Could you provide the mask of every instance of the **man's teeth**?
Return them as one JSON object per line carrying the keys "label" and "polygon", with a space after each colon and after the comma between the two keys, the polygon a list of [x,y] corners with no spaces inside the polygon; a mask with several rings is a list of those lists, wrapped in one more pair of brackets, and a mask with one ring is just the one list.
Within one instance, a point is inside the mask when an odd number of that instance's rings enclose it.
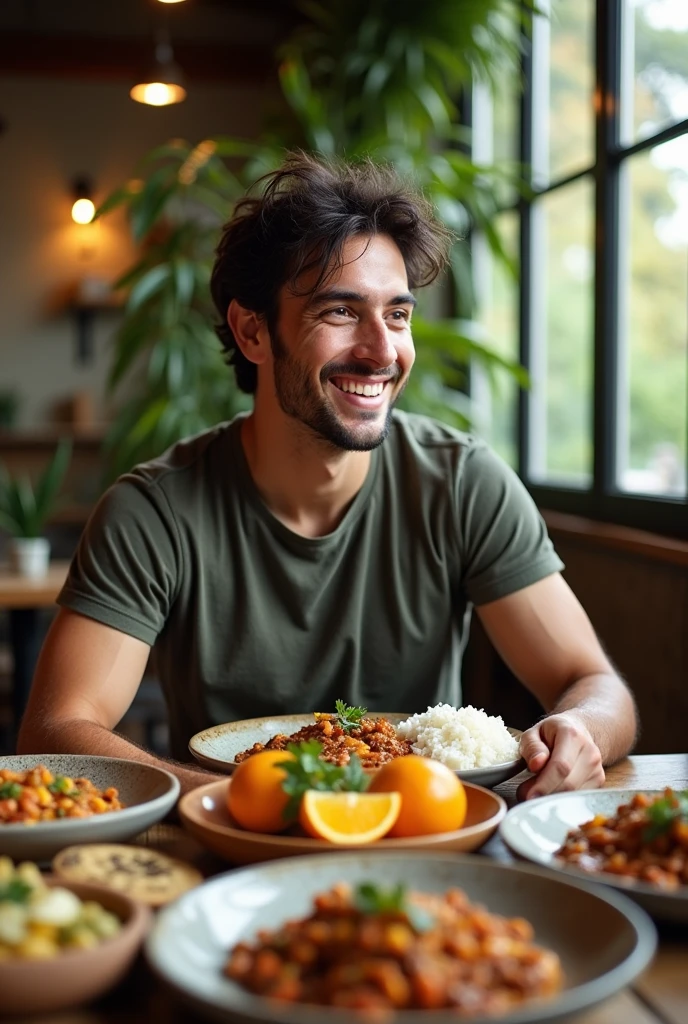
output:
{"label": "man's teeth", "polygon": [[359,382],[349,381],[343,380],[338,386],[342,391],[368,397],[374,397],[379,395],[383,392],[384,383],[380,382],[372,384],[363,384]]}

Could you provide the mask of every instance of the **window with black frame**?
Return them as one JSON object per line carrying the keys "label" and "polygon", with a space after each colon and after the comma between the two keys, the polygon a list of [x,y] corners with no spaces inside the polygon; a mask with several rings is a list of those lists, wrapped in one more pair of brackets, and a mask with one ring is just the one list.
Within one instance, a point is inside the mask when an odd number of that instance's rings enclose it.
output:
{"label": "window with black frame", "polygon": [[478,301],[492,343],[510,357],[519,356],[531,375],[531,388],[519,395],[513,383],[491,393],[474,374],[476,425],[523,476],[540,506],[684,537],[688,529],[688,1],[675,0],[540,0],[530,37],[525,41],[521,82],[512,70],[490,91],[476,87],[473,116],[476,160],[522,163],[527,169],[529,192],[519,195],[505,186],[499,225],[504,243],[519,267],[518,277],[490,259],[478,237],[473,242]]}

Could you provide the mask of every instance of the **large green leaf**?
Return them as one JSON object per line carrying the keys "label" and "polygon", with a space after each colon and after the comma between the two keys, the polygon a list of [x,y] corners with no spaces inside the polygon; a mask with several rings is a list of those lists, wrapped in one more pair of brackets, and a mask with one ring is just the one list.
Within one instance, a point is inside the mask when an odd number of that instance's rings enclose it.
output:
{"label": "large green leaf", "polygon": [[153,174],[145,183],[143,189],[132,196],[130,204],[130,218],[132,233],[136,242],[141,242],[160,219],[168,203],[174,196],[178,190],[177,176],[171,176],[169,167],[164,167]]}
{"label": "large green leaf", "polygon": [[140,278],[131,290],[127,303],[128,312],[133,315],[149,298],[162,289],[170,277],[172,268],[165,262],[149,269],[144,276]]}
{"label": "large green leaf", "polygon": [[55,509],[58,495],[66,475],[71,460],[72,450],[72,442],[68,439],[63,439],[59,442],[52,459],[48,466],[37,482],[35,490],[35,503],[37,515],[44,523]]}

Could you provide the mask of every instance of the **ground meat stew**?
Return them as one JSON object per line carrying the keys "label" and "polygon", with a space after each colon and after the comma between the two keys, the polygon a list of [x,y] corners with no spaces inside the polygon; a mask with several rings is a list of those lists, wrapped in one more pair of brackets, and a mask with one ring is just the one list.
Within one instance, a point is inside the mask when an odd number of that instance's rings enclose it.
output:
{"label": "ground meat stew", "polygon": [[18,823],[30,824],[62,818],[81,818],[123,809],[124,805],[120,802],[118,790],[113,786],[101,791],[88,778],[72,778],[54,774],[43,765],[38,765],[26,771],[15,771],[8,769],[0,769],[0,825]]}
{"label": "ground meat stew", "polygon": [[666,890],[672,890],[688,883],[688,790],[678,794],[669,788],[662,795],[654,797],[647,794],[635,794],[630,802],[619,806],[612,816],[597,815],[568,834],[556,857],[585,871],[610,873],[623,878],[644,882]]}
{"label": "ground meat stew", "polygon": [[412,753],[411,743],[397,737],[395,727],[384,718],[363,718],[352,728],[344,728],[336,715],[317,714],[315,722],[290,735],[276,735],[264,744],[257,743],[252,747],[236,755],[235,761],[239,763],[264,750],[283,750],[290,744],[315,739],[324,746],[320,755],[323,760],[339,765],[347,764],[352,754],[356,752],[365,769],[375,768],[398,757]]}
{"label": "ground meat stew", "polygon": [[311,915],[303,919],[290,921],[275,931],[261,931],[254,942],[241,942],[231,950],[224,974],[253,993],[286,1002],[325,1005],[378,1014],[396,1010],[450,1008],[460,1017],[503,1014],[527,1000],[552,996],[560,990],[564,979],[557,954],[534,944],[532,926],[523,919],[506,919],[470,903],[463,892],[455,888],[441,895],[381,891],[370,883],[352,889],[342,884],[316,897]]}

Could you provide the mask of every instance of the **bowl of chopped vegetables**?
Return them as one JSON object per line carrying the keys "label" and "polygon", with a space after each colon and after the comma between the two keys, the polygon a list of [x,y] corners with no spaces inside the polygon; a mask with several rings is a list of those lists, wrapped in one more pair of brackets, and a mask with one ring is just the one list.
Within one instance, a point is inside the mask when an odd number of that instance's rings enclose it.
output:
{"label": "bowl of chopped vegetables", "polygon": [[129,840],[163,818],[176,802],[179,792],[179,782],[171,773],[157,767],[121,759],[88,755],[45,754],[0,756],[0,853],[18,860],[48,861],[61,849],[73,844]]}
{"label": "bowl of chopped vegetables", "polygon": [[66,882],[43,875],[34,863],[26,862],[16,866],[9,857],[0,857],[0,971],[1,1013],[10,1015],[51,1012],[86,1002],[104,993],[123,977],[137,952],[150,924],[151,914],[149,908],[118,892],[93,884]]}

